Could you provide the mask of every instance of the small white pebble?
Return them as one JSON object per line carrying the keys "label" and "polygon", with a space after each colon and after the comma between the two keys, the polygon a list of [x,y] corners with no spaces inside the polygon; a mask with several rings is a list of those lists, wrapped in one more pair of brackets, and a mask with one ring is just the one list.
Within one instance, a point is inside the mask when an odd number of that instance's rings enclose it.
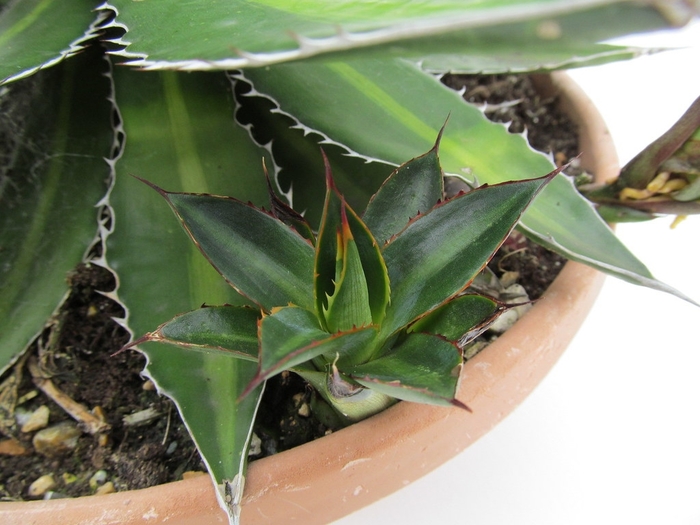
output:
{"label": "small white pebble", "polygon": [[254,456],[260,454],[262,451],[262,443],[261,439],[257,434],[253,433],[252,435],[248,453],[249,456]]}

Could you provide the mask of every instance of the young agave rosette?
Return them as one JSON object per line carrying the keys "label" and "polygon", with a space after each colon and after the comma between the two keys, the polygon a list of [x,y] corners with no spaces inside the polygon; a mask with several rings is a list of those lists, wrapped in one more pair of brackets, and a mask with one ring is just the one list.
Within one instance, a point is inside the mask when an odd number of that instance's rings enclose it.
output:
{"label": "young agave rosette", "polygon": [[[305,220],[270,191],[271,212],[233,198],[205,194],[173,193],[151,185],[165,198],[196,245],[215,268],[249,302],[251,306],[208,306],[178,316],[131,344],[163,342],[205,353],[223,354],[255,366],[240,367],[246,378],[239,391],[240,422],[249,436],[258,401],[250,402],[251,393],[259,400],[265,380],[288,369],[308,380],[346,423],[365,418],[400,400],[469,408],[456,398],[463,360],[462,347],[485,329],[507,306],[492,298],[466,290],[506,239],[533,198],[560,170],[539,178],[481,187],[444,200],[443,175],[438,158],[439,139],[430,151],[398,167],[375,193],[362,216],[356,214],[335,185],[327,160],[325,204],[317,234]],[[196,403],[196,392],[187,392],[188,403]],[[177,385],[167,391],[178,402]],[[190,372],[182,371],[183,384]],[[191,427],[195,441],[199,432]],[[240,456],[245,463],[244,444]]]}

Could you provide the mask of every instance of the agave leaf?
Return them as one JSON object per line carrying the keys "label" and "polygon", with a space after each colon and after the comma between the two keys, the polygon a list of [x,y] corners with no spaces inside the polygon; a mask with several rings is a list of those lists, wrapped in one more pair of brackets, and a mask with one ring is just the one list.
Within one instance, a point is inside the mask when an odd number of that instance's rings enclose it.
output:
{"label": "agave leaf", "polygon": [[385,334],[390,334],[438,306],[465,288],[483,268],[514,227],[523,212],[535,195],[556,175],[556,170],[545,177],[478,188],[468,193],[459,195],[439,205],[413,221],[384,248],[383,252],[392,285],[392,301],[387,310],[387,317],[382,328]]}
{"label": "agave leaf", "polygon": [[467,294],[454,299],[420,319],[409,328],[409,332],[428,333],[441,336],[450,341],[462,343],[462,339],[466,336],[471,340],[476,332],[482,332],[504,310],[498,302],[489,297],[473,294]]}
{"label": "agave leaf", "polygon": [[465,406],[455,399],[462,364],[462,352],[456,345],[438,336],[430,334],[412,333],[402,342],[383,355],[364,364],[343,367],[342,371],[360,384],[368,388],[402,400],[448,406]]}
{"label": "agave leaf", "polygon": [[243,390],[255,375],[257,368],[256,364],[222,352],[215,355],[193,352],[187,348],[162,344],[147,343],[142,346],[148,357],[148,374],[157,385],[160,392],[173,399],[204,460],[218,490],[217,495],[222,506],[231,516],[238,517],[243,490],[248,457],[248,449],[255,417],[263,391],[263,385],[259,385],[244,398],[238,400]]}
{"label": "agave leaf", "polygon": [[328,305],[324,313],[327,328],[332,333],[343,331],[372,324],[372,313],[370,309],[368,287],[358,249],[348,223],[346,209],[344,205],[341,209],[341,225],[337,235],[337,248],[335,284],[335,288],[332,295],[327,298]]}
{"label": "agave leaf", "polygon": [[[202,304],[242,304],[242,299],[209,264],[180,228],[162,198],[129,174],[146,176],[154,183],[183,191],[228,194],[263,205],[269,202],[259,160],[266,155],[233,120],[234,104],[228,79],[223,75],[210,74],[140,73],[117,67],[114,76],[117,102],[127,145],[116,164],[117,178],[109,198],[114,217],[114,230],[108,238],[106,256],[108,263],[119,272],[118,297],[126,307],[128,327],[135,333],[143,334],[180,313],[198,308]],[[222,352],[205,353],[163,344],[148,343],[140,347],[148,359],[147,373],[163,392],[174,399],[210,470],[215,483],[221,487],[230,482],[231,501],[236,501],[244,469],[246,444],[259,392],[255,392],[238,405],[235,401],[257,371],[257,364],[233,357]],[[184,372],[189,372],[188,381],[182,380]]]}
{"label": "agave leaf", "polygon": [[[272,66],[264,70],[250,69],[244,73],[255,89],[273,98],[282,112],[296,116],[305,127],[313,129],[357,154],[397,164],[431,147],[448,113],[450,120],[440,144],[440,159],[444,171],[491,184],[514,179],[524,179],[550,171],[553,165],[546,157],[530,149],[522,135],[510,135],[502,125],[489,122],[478,109],[465,103],[460,96],[411,64],[398,60],[358,60],[350,62],[302,62]],[[619,240],[567,178],[559,176],[543,191],[522,218],[520,228],[538,242],[568,257],[631,282],[683,295],[654,279],[650,272]],[[492,155],[483,155],[489,151],[497,152]]]}
{"label": "agave leaf", "polygon": [[0,267],[0,371],[4,370],[42,328],[67,293],[66,276],[84,259],[91,244],[95,242],[98,228],[97,206],[107,190],[110,169],[104,159],[110,156],[114,135],[111,122],[110,81],[104,76],[109,66],[100,52],[87,52],[59,66],[7,86],[0,99],[0,133],[5,141],[5,152],[0,179],[0,247],[2,263]]}
{"label": "agave leaf", "polygon": [[366,281],[371,320],[375,324],[380,324],[383,319],[389,299],[389,280],[387,270],[376,241],[367,227],[345,201],[336,188],[326,158],[326,195],[321,226],[317,243],[317,251],[315,263],[315,271],[314,292],[317,314],[320,319],[326,319],[327,298],[334,295],[338,284],[336,266],[337,254],[342,253],[338,233],[348,229],[345,233],[351,237],[362,265],[361,269]]}
{"label": "agave leaf", "polygon": [[312,291],[314,254],[313,247],[295,231],[269,214],[255,207],[232,198],[214,196],[206,194],[173,193],[154,187],[168,202],[182,222],[185,229],[210,262],[233,287],[267,311],[276,306],[291,303],[308,309],[313,307]]}
{"label": "agave leaf", "polygon": [[354,356],[363,353],[362,348],[371,348],[377,333],[376,327],[370,326],[332,334],[321,330],[318,319],[312,312],[302,308],[292,306],[275,309],[261,320],[259,332],[260,346],[260,368],[255,378],[250,384],[246,392],[264,380],[286,369],[290,369],[323,354],[341,357],[351,350]]}
{"label": "agave leaf", "polygon": [[364,209],[368,201],[393,169],[390,165],[378,162],[370,162],[365,158],[348,154],[347,148],[341,147],[309,129],[298,125],[296,121],[288,116],[277,112],[277,105],[262,94],[251,90],[251,86],[239,75],[235,75],[235,90],[237,103],[236,120],[250,130],[252,136],[257,143],[269,149],[274,159],[276,187],[295,208],[301,212],[314,229],[319,230],[324,206],[326,190],[325,167],[321,149],[333,168],[333,179],[347,203],[358,212]]}
{"label": "agave leaf", "polygon": [[261,316],[259,312],[251,308],[232,306],[208,306],[176,316],[153,332],[147,334],[131,344],[131,346],[151,341],[168,343],[208,354],[226,352],[236,357],[257,362],[259,348],[257,327]]}
{"label": "agave leaf", "polygon": [[[336,58],[356,49],[366,49],[396,56],[427,56],[434,61],[453,54],[464,56],[464,50],[473,48],[478,56],[488,55],[495,45],[507,71],[522,64],[528,67],[541,67],[548,62],[570,62],[590,54],[597,58],[601,51],[589,45],[600,39],[666,26],[670,23],[652,6],[625,2],[622,6],[606,6],[617,2],[551,0],[547,2],[524,0],[505,3],[498,0],[471,2],[452,0],[440,2],[337,2],[331,5],[321,0],[290,2],[276,0],[236,1],[211,1],[204,4],[190,4],[186,10],[162,3],[112,0],[109,6],[118,12],[117,23],[128,30],[123,54],[138,64],[154,68],[215,69],[257,66],[327,54]],[[665,7],[668,16],[682,12],[685,21],[689,16],[681,8]],[[541,44],[530,57],[526,52],[533,41]],[[555,51],[562,46],[572,56]],[[539,23],[542,19],[550,23],[543,29]],[[487,30],[498,27],[494,38]],[[187,39],[188,46],[179,45],[183,38]]]}
{"label": "agave leaf", "polygon": [[118,295],[128,312],[128,326],[136,334],[146,333],[180,313],[198,308],[203,304],[242,304],[243,300],[212,267],[173,219],[172,212],[160,196],[131,175],[148,177],[151,182],[173,190],[227,194],[260,205],[268,205],[268,198],[260,162],[266,153],[251,141],[247,132],[236,125],[233,119],[234,104],[227,77],[214,74],[141,73],[117,67],[114,72],[116,97],[127,145],[116,164],[117,178],[109,199],[115,218],[114,230],[107,240],[106,261],[120,274]]}
{"label": "agave leaf", "polygon": [[63,2],[59,0],[23,0],[9,2],[0,11],[0,85],[28,76],[43,68],[53,65],[82,50],[85,43],[98,35],[98,25],[106,19],[106,13],[95,14],[94,9],[99,3],[95,0],[74,0],[70,2]]}
{"label": "agave leaf", "polygon": [[383,184],[369,202],[363,215],[363,219],[379,244],[383,246],[391,237],[401,231],[411,218],[426,212],[436,205],[443,196],[443,173],[439,162],[438,151],[442,129],[436,142],[430,151],[423,155],[413,159],[397,168]]}

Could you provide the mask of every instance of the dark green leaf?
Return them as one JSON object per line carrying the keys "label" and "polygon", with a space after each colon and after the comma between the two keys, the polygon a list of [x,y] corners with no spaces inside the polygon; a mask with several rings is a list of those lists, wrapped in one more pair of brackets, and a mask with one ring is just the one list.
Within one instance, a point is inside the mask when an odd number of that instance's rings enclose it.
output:
{"label": "dark green leaf", "polygon": [[389,271],[390,282],[392,286],[392,301],[387,311],[387,318],[382,328],[386,335],[396,331],[427,312],[439,306],[451,297],[463,290],[487,263],[518,221],[522,213],[534,197],[557,172],[553,172],[546,177],[483,187],[455,197],[416,219],[384,248],[383,254]]}
{"label": "dark green leaf", "polygon": [[258,322],[261,317],[259,312],[251,308],[232,306],[213,306],[203,308],[179,315],[161,326],[155,331],[138,340],[135,344],[148,341],[164,342],[206,353],[228,352],[238,357],[252,361],[258,362]]}
{"label": "dark green leaf", "polygon": [[434,146],[428,153],[411,160],[401,166],[390,175],[370,201],[363,215],[363,219],[379,244],[382,247],[392,236],[400,232],[407,224],[410,219],[433,208],[443,197],[443,174],[438,157],[438,150],[440,135]]}
{"label": "dark green leaf", "polygon": [[105,15],[94,11],[99,2],[95,0],[72,0],[68,2],[57,0],[19,0],[10,2],[0,10],[0,84],[28,76],[82,50],[85,42],[97,36],[96,26],[105,19]]}
{"label": "dark green leaf", "polygon": [[448,406],[453,405],[465,407],[455,397],[462,365],[462,353],[456,345],[438,336],[429,334],[413,333],[408,335],[402,343],[376,359],[360,365],[344,367],[342,371],[363,386],[402,400]]}
{"label": "dark green leaf", "polygon": [[409,332],[417,332],[428,333],[442,336],[448,340],[462,344],[462,339],[466,336],[473,339],[470,335],[474,330],[480,330],[485,323],[492,322],[502,310],[497,302],[491,298],[479,295],[469,294],[455,298],[419,320],[409,328]]}
{"label": "dark green leaf", "polygon": [[378,325],[382,322],[389,299],[389,283],[387,271],[378,244],[367,227],[342,197],[335,186],[330,171],[330,167],[326,163],[326,181],[327,189],[321,226],[317,243],[317,251],[315,263],[315,277],[314,293],[318,317],[325,320],[326,296],[331,296],[335,293],[336,265],[336,256],[338,252],[338,233],[343,227],[343,212],[350,233],[357,248],[368,290],[369,303],[373,323]]}
{"label": "dark green leaf", "polygon": [[46,321],[67,294],[66,277],[84,258],[98,231],[98,204],[105,195],[110,177],[110,168],[104,159],[110,157],[115,134],[112,126],[109,79],[105,75],[109,65],[97,49],[8,86],[0,97],[0,134],[3,138],[3,163],[0,169],[0,328],[0,371],[4,369],[43,328]]}
{"label": "dark green leaf", "polygon": [[185,229],[210,262],[236,290],[268,311],[275,307],[290,303],[306,308],[312,308],[314,249],[303,237],[286,225],[265,212],[235,199],[202,194],[171,193],[159,189],[181,220]]}
{"label": "dark green leaf", "polygon": [[263,318],[260,328],[260,369],[255,380],[251,383],[251,387],[280,372],[324,354],[334,359],[352,351],[352,357],[366,355],[372,350],[377,331],[375,327],[371,326],[334,334],[330,334],[320,329],[318,320],[312,312],[298,307],[285,307],[273,310],[272,314]]}
{"label": "dark green leaf", "polygon": [[218,490],[221,502],[227,502],[227,509],[232,515],[240,511],[236,506],[242,495],[248,458],[248,449],[253,430],[253,424],[263,391],[263,385],[259,385],[244,398],[238,400],[243,390],[256,373],[257,365],[227,353],[207,354],[180,347],[163,344],[147,343],[144,348],[149,358],[148,375],[154,380],[160,392],[173,399],[204,460]]}

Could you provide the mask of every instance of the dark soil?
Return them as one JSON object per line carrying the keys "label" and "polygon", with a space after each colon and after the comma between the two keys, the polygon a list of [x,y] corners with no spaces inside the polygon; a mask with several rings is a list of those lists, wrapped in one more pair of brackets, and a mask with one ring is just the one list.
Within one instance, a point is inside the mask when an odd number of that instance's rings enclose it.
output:
{"label": "dark soil", "polygon": [[[6,389],[0,392],[0,442],[12,442],[14,454],[0,454],[0,500],[32,499],[28,494],[29,484],[44,474],[52,474],[55,480],[54,497],[93,494],[89,480],[98,470],[104,470],[117,491],[141,488],[179,479],[188,471],[205,471],[204,466],[172,402],[158,395],[140,375],[146,361],[138,352],[125,352],[112,356],[128,339],[128,333],[111,319],[122,315],[121,307],[100,293],[114,289],[114,279],[108,271],[93,264],[83,264],[68,277],[71,293],[57,318],[33,346],[27,356],[1,379]],[[576,130],[555,108],[555,100],[539,100],[526,77],[510,75],[493,77],[447,76],[442,81],[456,89],[465,88],[465,98],[480,103],[499,104],[506,100],[522,100],[520,104],[489,111],[489,117],[512,122],[511,129],[519,133],[527,125],[529,138],[540,150],[552,152],[559,163],[576,156]],[[32,442],[33,433],[26,433],[17,428],[3,401],[8,398],[8,386],[16,379],[21,410],[31,411],[41,405],[50,407],[50,425],[72,418],[36,387],[27,365],[34,359],[58,388],[75,401],[103,416],[111,428],[96,435],[83,432],[74,450],[47,458],[35,451]],[[300,416],[301,407],[310,403],[311,390],[294,374],[283,374],[269,382],[255,432],[262,438],[262,451],[258,457],[284,450],[321,436],[331,431],[312,417]],[[517,271],[532,300],[539,297],[561,268],[565,259],[527,241],[521,235],[507,242],[490,266],[498,274],[507,271]],[[122,417],[151,408],[158,416],[139,425],[127,426]]]}

